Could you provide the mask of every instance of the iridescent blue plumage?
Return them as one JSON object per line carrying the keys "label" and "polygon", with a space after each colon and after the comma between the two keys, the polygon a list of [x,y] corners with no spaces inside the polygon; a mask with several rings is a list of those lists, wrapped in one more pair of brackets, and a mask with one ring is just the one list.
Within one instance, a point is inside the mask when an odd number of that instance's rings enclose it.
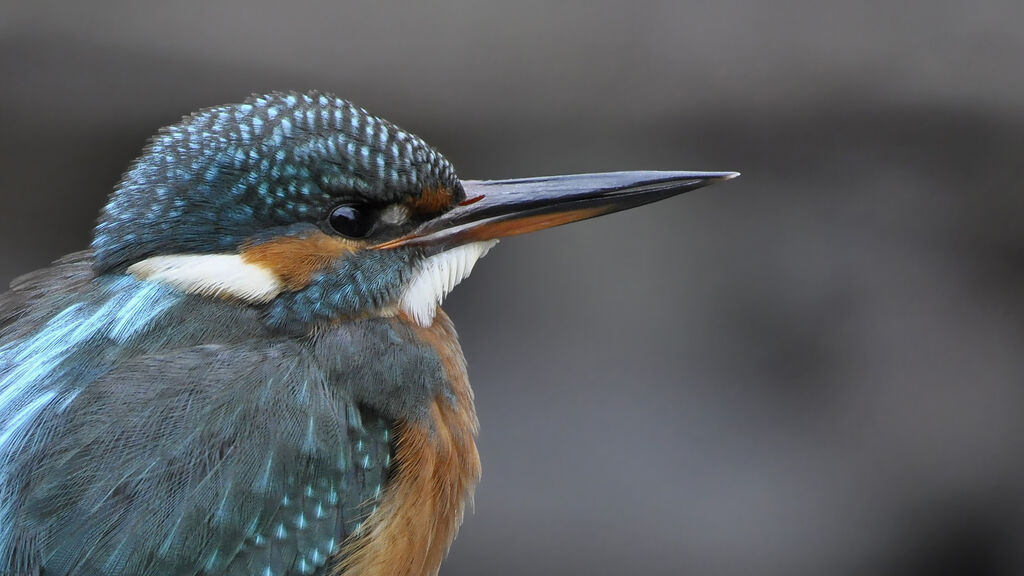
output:
{"label": "iridescent blue plumage", "polygon": [[[380,339],[325,334],[307,343],[272,337],[258,311],[174,292],[163,286],[120,275],[89,279],[87,258],[54,269],[54,278],[21,282],[0,304],[6,313],[19,297],[33,300],[34,307],[0,329],[0,423],[4,440],[0,446],[0,574],[32,573],[29,567],[43,565],[47,574],[311,574],[322,568],[370,513],[381,496],[391,457],[388,405],[373,406],[380,393],[363,389],[366,374],[334,366],[379,353]],[[423,378],[441,378],[439,362],[414,360],[432,351],[412,342],[406,353]],[[84,281],[44,294],[52,279],[72,276]],[[382,384],[390,379],[386,372],[371,375]],[[40,330],[29,328],[47,317]]]}
{"label": "iridescent blue plumage", "polygon": [[341,99],[320,92],[256,95],[243,103],[210,108],[187,117],[180,123],[160,131],[115,189],[97,227],[93,247],[98,271],[114,270],[147,256],[171,253],[209,253],[233,250],[254,233],[271,234],[274,228],[301,222],[319,222],[333,205],[345,200],[385,204],[421,194],[424,189],[441,186],[457,191],[462,189],[450,163],[419,138]]}

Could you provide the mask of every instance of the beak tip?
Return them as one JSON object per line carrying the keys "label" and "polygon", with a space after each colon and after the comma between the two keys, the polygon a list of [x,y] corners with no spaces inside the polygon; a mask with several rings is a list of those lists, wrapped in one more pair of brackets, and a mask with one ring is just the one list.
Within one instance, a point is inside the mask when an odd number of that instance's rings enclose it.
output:
{"label": "beak tip", "polygon": [[725,172],[712,173],[709,175],[708,180],[717,181],[726,181],[734,179],[740,176],[741,172],[729,171]]}

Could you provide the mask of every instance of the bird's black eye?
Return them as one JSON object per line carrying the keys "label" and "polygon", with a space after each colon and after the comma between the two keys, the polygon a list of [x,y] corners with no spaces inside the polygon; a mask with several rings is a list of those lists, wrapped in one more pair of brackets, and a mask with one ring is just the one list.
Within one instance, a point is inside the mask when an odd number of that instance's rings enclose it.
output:
{"label": "bird's black eye", "polygon": [[359,238],[367,236],[372,230],[377,220],[377,210],[367,206],[351,205],[342,205],[334,208],[329,217],[329,225],[336,233],[352,238]]}

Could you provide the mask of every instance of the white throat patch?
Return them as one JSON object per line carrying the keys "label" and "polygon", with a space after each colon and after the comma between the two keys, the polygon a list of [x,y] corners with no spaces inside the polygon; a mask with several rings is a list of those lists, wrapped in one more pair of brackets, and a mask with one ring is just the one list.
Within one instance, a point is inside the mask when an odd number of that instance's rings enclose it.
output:
{"label": "white throat patch", "polygon": [[[234,254],[157,255],[130,266],[126,271],[138,278],[162,283],[186,292],[209,296],[232,297],[253,303],[264,303],[272,300],[286,288],[273,271],[253,263],[246,262],[241,255]],[[482,258],[498,240],[490,240],[465,244],[426,258],[419,266],[402,294],[398,308],[420,325],[426,327],[432,324],[437,308],[448,294],[463,280],[469,276],[477,260]]]}
{"label": "white throat patch", "polygon": [[456,285],[469,276],[477,260],[483,257],[498,240],[489,240],[465,244],[429,257],[421,263],[413,279],[406,287],[400,301],[400,309],[412,318],[417,324],[426,327],[432,324],[437,308]]}

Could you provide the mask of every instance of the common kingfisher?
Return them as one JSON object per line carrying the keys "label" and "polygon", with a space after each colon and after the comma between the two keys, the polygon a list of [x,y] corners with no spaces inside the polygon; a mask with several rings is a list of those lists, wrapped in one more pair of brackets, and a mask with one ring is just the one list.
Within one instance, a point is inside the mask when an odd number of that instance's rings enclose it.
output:
{"label": "common kingfisher", "polygon": [[286,575],[415,576],[437,573],[481,474],[473,396],[455,329],[438,305],[499,239],[639,206],[737,176],[730,172],[621,172],[489,181],[460,180],[448,160],[418,137],[331,94],[290,92],[254,96],[241,103],[204,109],[157,133],[116,186],[98,221],[90,247],[15,280],[0,298],[0,574],[7,576],[282,576]]}

